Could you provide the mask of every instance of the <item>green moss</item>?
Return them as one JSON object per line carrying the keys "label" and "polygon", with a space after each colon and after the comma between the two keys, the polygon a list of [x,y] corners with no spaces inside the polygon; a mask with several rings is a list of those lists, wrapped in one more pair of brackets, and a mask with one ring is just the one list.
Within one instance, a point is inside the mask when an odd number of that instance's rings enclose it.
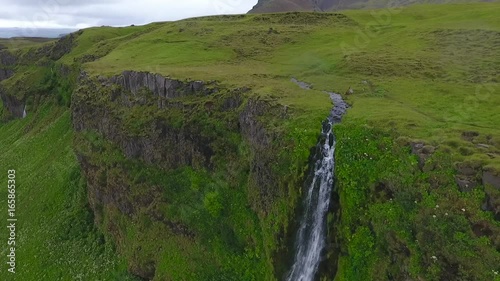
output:
{"label": "green moss", "polygon": [[[392,136],[375,129],[367,129],[355,123],[347,122],[335,128],[338,140],[337,155],[337,174],[341,208],[341,217],[339,223],[341,252],[337,280],[385,280],[389,278],[422,278],[426,280],[440,280],[463,276],[470,279],[487,280],[494,278],[493,271],[500,260],[500,256],[493,245],[498,245],[495,235],[499,227],[492,214],[483,212],[480,208],[484,201],[484,193],[480,188],[471,193],[460,193],[454,181],[451,161],[452,157],[439,149],[427,162],[427,165],[440,168],[421,171],[417,168],[415,156],[408,153],[408,148],[402,147],[392,140]],[[482,225],[493,232],[478,234],[477,225]]]}

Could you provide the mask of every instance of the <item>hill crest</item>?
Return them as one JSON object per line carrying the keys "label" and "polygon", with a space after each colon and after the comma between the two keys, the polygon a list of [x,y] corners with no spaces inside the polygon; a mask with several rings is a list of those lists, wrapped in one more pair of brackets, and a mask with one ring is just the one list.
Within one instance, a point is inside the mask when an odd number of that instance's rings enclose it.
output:
{"label": "hill crest", "polygon": [[257,4],[248,13],[269,13],[295,11],[320,11],[318,12],[334,11],[350,9],[372,9],[388,7],[393,7],[406,6],[416,4],[436,4],[478,2],[492,2],[494,1],[480,0],[354,0],[350,1],[336,0],[259,0]]}

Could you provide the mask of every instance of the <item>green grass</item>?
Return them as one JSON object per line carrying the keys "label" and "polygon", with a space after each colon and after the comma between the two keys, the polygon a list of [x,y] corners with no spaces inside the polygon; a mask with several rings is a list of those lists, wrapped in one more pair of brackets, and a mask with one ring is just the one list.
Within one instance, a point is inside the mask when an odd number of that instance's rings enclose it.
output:
{"label": "green grass", "polygon": [[[72,134],[69,111],[52,106],[44,105],[38,112],[25,119],[10,122],[6,124],[0,124],[0,150],[1,168],[0,181],[7,183],[7,169],[16,169],[16,183],[17,253],[16,276],[6,272],[8,266],[2,265],[2,280],[133,280],[126,276],[125,264],[115,253],[111,244],[104,241],[104,236],[93,226],[93,217],[88,207],[85,182],[81,176],[78,163],[71,147]],[[7,215],[7,189],[0,191],[0,212]],[[1,241],[7,241],[7,231],[2,231],[0,237]],[[7,254],[3,246],[2,255]]]}
{"label": "green grass", "polygon": [[101,56],[106,54],[109,50],[113,48],[113,42],[117,42],[121,38],[127,38],[128,35],[135,33],[139,33],[149,26],[135,26],[133,27],[121,28],[105,27],[84,29],[77,38],[75,43],[76,45],[69,54],[65,55],[60,61],[64,63],[71,64],[75,62],[75,60],[82,59],[82,55],[86,52],[90,51],[92,55],[100,54]]}
{"label": "green grass", "polygon": [[[473,130],[496,141],[500,136],[496,107],[500,102],[498,91],[498,72],[500,44],[500,27],[494,15],[500,11],[498,3],[452,5],[418,5],[395,10],[376,10],[375,14],[390,14],[389,18],[372,16],[369,11],[346,11],[347,19],[321,14],[309,14],[308,22],[300,19],[308,14],[293,16],[278,14],[271,16],[250,15],[230,18],[201,18],[160,24],[153,30],[119,45],[104,58],[83,66],[92,73],[115,74],[128,69],[150,71],[181,78],[222,81],[226,85],[251,87],[255,93],[271,98],[304,112],[304,116],[328,110],[328,98],[318,92],[304,91],[289,83],[291,76],[313,83],[316,90],[335,90],[343,93],[351,86],[356,93],[347,100],[354,105],[348,117],[363,120],[380,127],[394,127],[400,134],[438,144],[460,137],[461,132]],[[474,143],[463,143],[475,151],[471,157],[484,158],[484,166],[500,168],[500,158],[489,159],[485,153],[498,153],[498,143],[494,141],[492,150],[486,152],[476,149]],[[358,38],[360,32],[366,34],[368,39]],[[370,34],[368,26],[375,26]],[[271,27],[277,32],[268,32]]]}
{"label": "green grass", "polygon": [[[484,201],[484,192],[478,189],[468,193],[461,193],[456,187],[453,176],[451,155],[438,151],[428,162],[441,167],[437,169],[427,169],[423,173],[417,168],[415,156],[408,153],[408,149],[396,144],[394,135],[349,121],[345,121],[342,125],[336,127],[337,136],[340,140],[337,149],[337,173],[340,202],[342,209],[341,219],[336,225],[331,224],[331,232],[339,231],[341,239],[340,244],[344,254],[340,257],[338,274],[336,280],[386,280],[391,277],[397,280],[408,278],[417,278],[425,280],[452,280],[458,276],[467,280],[497,280],[494,271],[498,271],[500,255],[495,249],[499,246],[497,236],[500,230],[500,224],[494,221],[491,213],[481,211],[479,207]],[[493,233],[489,235],[478,231],[480,225],[486,225]]]}
{"label": "green grass", "polygon": [[[480,210],[485,194],[482,187],[470,193],[459,193],[453,178],[455,165],[464,162],[480,171],[488,169],[500,173],[499,83],[500,47],[500,5],[496,3],[452,5],[417,5],[396,10],[346,11],[342,14],[300,13],[206,17],[127,28],[91,28],[78,35],[73,50],[55,64],[19,67],[17,76],[1,83],[20,97],[28,97],[30,116],[26,119],[0,125],[0,159],[19,170],[20,215],[21,231],[40,234],[28,242],[20,255],[20,267],[26,280],[66,280],[82,274],[82,280],[120,280],[125,268],[143,269],[156,264],[156,280],[273,280],[277,264],[275,255],[301,193],[298,181],[306,167],[310,148],[316,144],[321,125],[332,104],[324,91],[344,93],[351,87],[355,93],[344,97],[352,106],[338,130],[338,162],[339,191],[342,215],[338,222],[329,221],[330,231],[342,242],[337,280],[386,280],[388,276],[428,280],[450,280],[460,277],[469,280],[493,280],[492,270],[499,271],[498,240],[499,226],[490,213]],[[91,215],[86,208],[85,185],[72,150],[69,111],[62,106],[46,106],[43,101],[52,100],[68,106],[75,73],[67,77],[53,73],[61,64],[84,70],[94,76],[118,74],[125,70],[148,71],[184,80],[216,80],[222,91],[214,96],[176,99],[187,108],[158,112],[153,99],[143,106],[122,107],[109,102],[110,89],[97,83],[80,88],[80,102],[90,101],[95,110],[107,110],[118,119],[128,137],[148,137],[148,125],[157,119],[170,123],[175,130],[188,129],[213,142],[215,167],[210,171],[192,167],[165,169],[126,158],[116,146],[92,131],[76,135],[75,148],[93,160],[107,189],[130,185],[127,199],[140,205],[133,217],[125,216],[114,206],[102,206],[102,227],[106,237],[113,237],[121,257],[114,257],[112,248],[93,227]],[[231,94],[225,89],[251,88],[244,96],[270,105],[260,120],[274,137],[267,154],[275,163],[272,171],[280,180],[272,200],[254,190],[248,176],[252,151],[236,132],[237,112],[204,113],[205,101],[220,104]],[[196,233],[196,239],[178,235],[163,223],[150,219],[150,209],[141,206],[139,199],[149,194],[143,191],[158,188],[166,199],[151,207],[175,223],[185,225]],[[419,171],[416,158],[407,151],[409,140],[420,140],[438,149],[426,170]],[[291,76],[313,84],[313,90],[302,90],[290,81]],[[479,236],[472,228],[486,225],[492,234]],[[471,139],[463,137],[463,132],[476,132],[478,136]],[[287,110],[285,121],[277,117],[285,105]],[[48,261],[66,262],[63,269]],[[47,242],[65,253],[54,252]],[[29,88],[23,81],[34,82]]]}

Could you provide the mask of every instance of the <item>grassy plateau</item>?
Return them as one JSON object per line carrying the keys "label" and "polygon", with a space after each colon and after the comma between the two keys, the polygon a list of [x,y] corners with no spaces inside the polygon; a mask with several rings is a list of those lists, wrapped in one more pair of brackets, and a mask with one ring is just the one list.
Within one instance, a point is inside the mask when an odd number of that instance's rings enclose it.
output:
{"label": "grassy plateau", "polygon": [[[0,182],[6,186],[8,169],[17,169],[18,264],[15,277],[5,271],[6,247],[0,247],[0,280],[140,280],[128,272],[153,272],[152,280],[281,280],[289,263],[283,237],[292,237],[303,190],[300,181],[308,165],[310,150],[317,143],[322,123],[333,106],[325,91],[340,92],[351,106],[342,123],[335,128],[338,141],[336,152],[336,206],[328,218],[329,241],[319,279],[341,281],[392,280],[500,280],[500,224],[498,217],[500,190],[482,183],[483,172],[500,177],[500,3],[421,5],[398,8],[344,11],[340,13],[289,13],[213,16],[119,28],[101,27],[76,32],[68,50],[61,57],[39,56],[52,42],[21,41],[18,45],[0,41],[18,60],[14,76],[0,83],[4,90],[26,103],[27,118],[14,120],[6,108],[0,109]],[[120,130],[135,138],[147,136],[146,128],[156,120],[167,120],[173,130],[196,131],[204,139],[215,140],[212,170],[187,165],[170,169],[126,157],[120,147],[96,131],[75,132],[71,123],[76,93],[80,102],[92,101],[97,110],[110,110],[122,123]],[[82,86],[78,79],[82,70],[95,79],[117,75],[128,70],[150,72],[181,80],[216,81],[221,92],[214,96],[174,98],[174,102],[194,110],[175,108],[160,112],[149,97],[141,106],[119,107],[110,102],[114,90],[97,83]],[[279,182],[273,198],[256,194],[249,179],[253,156],[252,148],[236,131],[236,112],[203,112],[207,103],[219,104],[234,93],[226,89],[248,89],[243,99],[263,102],[271,106],[259,119],[269,136],[279,136],[284,139],[271,139],[268,153]],[[97,181],[109,187],[131,187],[126,201],[158,193],[148,208],[137,208],[137,213],[127,216],[114,207],[100,206],[99,223],[89,205],[88,184],[76,155],[88,155],[89,165],[96,169]],[[467,192],[461,191],[455,179],[466,171],[469,180],[477,184]],[[7,189],[0,188],[0,214],[7,216]],[[149,217],[154,206],[170,224],[171,229]],[[313,86],[310,90],[302,89],[291,81],[292,76]],[[424,156],[410,152],[416,143],[423,145]],[[0,244],[7,240],[8,231],[0,231]],[[287,118],[279,118],[281,108],[287,108]],[[495,210],[484,209],[486,199]]]}

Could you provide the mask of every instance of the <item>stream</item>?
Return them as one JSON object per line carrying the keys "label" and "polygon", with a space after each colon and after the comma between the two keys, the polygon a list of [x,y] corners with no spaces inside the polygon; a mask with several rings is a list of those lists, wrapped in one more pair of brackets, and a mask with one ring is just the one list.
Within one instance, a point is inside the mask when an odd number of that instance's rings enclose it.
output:
{"label": "stream", "polygon": [[348,107],[339,94],[333,93],[328,93],[332,100],[334,107],[327,119],[323,122],[322,137],[317,145],[316,149],[314,169],[312,168],[309,176],[310,180],[310,184],[307,188],[307,193],[304,200],[304,210],[296,237],[294,262],[286,278],[287,281],[314,281],[317,273],[322,257],[326,242],[326,220],[333,188],[335,178],[334,174],[335,160],[335,149],[336,141],[333,129],[334,125],[340,122]]}

